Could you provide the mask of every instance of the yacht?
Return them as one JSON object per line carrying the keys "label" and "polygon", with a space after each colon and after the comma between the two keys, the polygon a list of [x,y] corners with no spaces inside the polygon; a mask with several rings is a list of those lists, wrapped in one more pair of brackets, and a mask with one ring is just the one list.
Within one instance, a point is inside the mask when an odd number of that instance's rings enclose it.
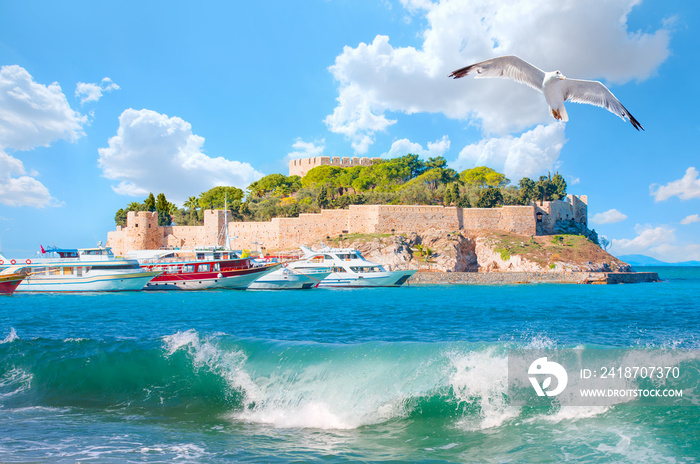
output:
{"label": "yacht", "polygon": [[278,269],[282,265],[278,263],[267,263],[263,265],[257,265],[248,257],[240,257],[235,251],[216,247],[191,250],[144,250],[128,252],[128,256],[135,258],[145,270],[162,273],[146,284],[145,290],[192,290],[215,289],[247,289],[252,282]]}
{"label": "yacht", "polygon": [[80,292],[125,291],[141,290],[149,281],[160,273],[142,269],[137,261],[115,257],[109,247],[103,247],[99,243],[97,247],[80,249],[67,249],[51,247],[41,251],[36,259],[16,260],[8,260],[0,255],[0,260],[6,265],[19,265],[27,269],[28,275],[17,287],[17,292]]}
{"label": "yacht", "polygon": [[397,287],[402,285],[417,271],[409,270],[386,271],[380,264],[367,261],[358,250],[347,248],[334,248],[324,247],[316,252],[305,246],[300,247],[304,254],[298,265],[300,269],[307,269],[315,267],[331,267],[331,274],[319,283],[318,287]]}
{"label": "yacht", "polygon": [[[298,289],[308,289],[315,288],[325,279],[331,274],[331,267],[328,265],[320,267],[306,263],[305,260],[284,262],[281,268],[274,271],[254,281],[248,288],[256,290],[275,290]],[[260,258],[253,261],[261,265],[271,262],[278,262],[277,258]]]}

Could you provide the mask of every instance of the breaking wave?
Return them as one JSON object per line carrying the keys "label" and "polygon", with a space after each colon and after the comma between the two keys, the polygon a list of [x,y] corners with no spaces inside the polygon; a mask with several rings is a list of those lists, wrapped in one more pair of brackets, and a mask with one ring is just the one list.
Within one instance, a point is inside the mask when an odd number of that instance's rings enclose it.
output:
{"label": "breaking wave", "polygon": [[354,344],[330,344],[237,338],[222,334],[203,335],[193,330],[179,332],[150,341],[69,339],[59,341],[43,339],[21,340],[12,330],[0,346],[0,408],[65,407],[124,409],[143,414],[197,415],[289,428],[349,429],[403,419],[438,418],[467,429],[490,429],[521,420],[571,421],[604,413],[607,408],[568,409],[525,407],[510,403],[508,395],[508,349],[551,347],[551,342],[536,337],[526,343],[410,342],[373,342]]}

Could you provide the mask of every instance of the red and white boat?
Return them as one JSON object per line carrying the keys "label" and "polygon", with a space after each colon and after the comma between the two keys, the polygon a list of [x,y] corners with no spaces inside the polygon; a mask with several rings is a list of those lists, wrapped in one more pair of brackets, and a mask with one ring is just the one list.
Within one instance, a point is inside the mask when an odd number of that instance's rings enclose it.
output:
{"label": "red and white boat", "polygon": [[28,275],[29,273],[27,267],[17,266],[10,266],[0,272],[0,294],[13,294],[17,288]]}
{"label": "red and white boat", "polygon": [[231,250],[213,249],[200,249],[192,251],[172,250],[147,250],[131,252],[127,255],[138,260],[142,268],[152,271],[163,272],[145,285],[144,290],[192,290],[215,289],[246,289],[255,280],[279,268],[280,264],[275,263],[262,266],[254,264],[251,258],[240,258],[236,252]]}

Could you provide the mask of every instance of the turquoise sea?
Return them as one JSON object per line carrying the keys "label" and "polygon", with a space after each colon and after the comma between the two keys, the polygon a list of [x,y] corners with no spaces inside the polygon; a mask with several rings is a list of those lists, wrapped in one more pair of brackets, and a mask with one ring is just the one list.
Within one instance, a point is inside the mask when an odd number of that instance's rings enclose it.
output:
{"label": "turquoise sea", "polygon": [[[650,406],[634,400],[611,406],[540,407],[510,404],[507,388],[507,357],[509,349],[589,347],[668,352],[700,349],[700,268],[653,268],[664,279],[662,283],[601,286],[550,284],[502,286],[465,285],[277,292],[225,291],[94,294],[21,294],[0,298],[0,462],[140,462],[447,462],[623,462],[680,463],[700,461],[700,405],[696,396],[684,406]],[[700,364],[696,359],[682,365],[692,389],[700,385]]]}

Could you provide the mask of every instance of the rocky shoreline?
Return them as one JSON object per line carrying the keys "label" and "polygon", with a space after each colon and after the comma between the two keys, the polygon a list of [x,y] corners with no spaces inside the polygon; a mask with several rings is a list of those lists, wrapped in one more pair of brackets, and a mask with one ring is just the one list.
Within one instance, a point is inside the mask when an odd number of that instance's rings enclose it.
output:
{"label": "rocky shoreline", "polygon": [[418,270],[408,284],[495,284],[550,283],[601,284],[655,282],[659,280],[657,273],[643,272],[634,272],[630,266],[611,255],[582,235],[529,236],[499,231],[452,231],[432,229],[419,235],[415,233],[401,235],[371,234],[345,236],[325,245],[358,249],[367,260],[379,263],[389,270]]}

